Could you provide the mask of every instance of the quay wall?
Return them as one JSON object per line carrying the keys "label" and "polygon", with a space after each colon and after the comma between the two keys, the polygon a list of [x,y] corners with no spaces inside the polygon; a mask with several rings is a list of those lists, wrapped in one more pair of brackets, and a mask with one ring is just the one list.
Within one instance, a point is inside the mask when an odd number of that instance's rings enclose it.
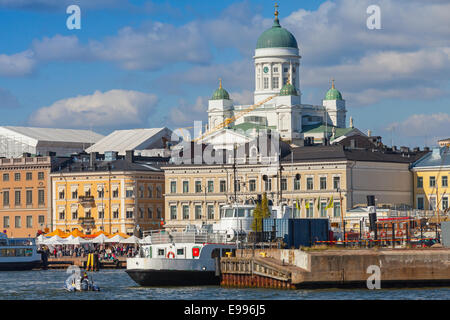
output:
{"label": "quay wall", "polygon": [[381,285],[386,286],[450,285],[450,249],[444,248],[425,248],[423,249],[367,249],[303,251],[298,249],[280,249],[248,250],[238,251],[236,257],[245,256],[249,257],[253,256],[259,258],[264,257],[271,258],[283,266],[292,266],[291,273],[291,283],[300,286],[330,286],[337,285],[366,286],[367,279],[374,274],[367,270],[369,266],[379,266]]}

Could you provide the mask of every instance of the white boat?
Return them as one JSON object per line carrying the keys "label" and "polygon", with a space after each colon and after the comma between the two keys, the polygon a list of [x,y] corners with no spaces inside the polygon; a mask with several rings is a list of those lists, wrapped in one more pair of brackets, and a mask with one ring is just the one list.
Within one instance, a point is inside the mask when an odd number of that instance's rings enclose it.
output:
{"label": "white boat", "polygon": [[147,245],[142,245],[136,257],[127,259],[127,267],[126,272],[136,283],[142,286],[183,286],[206,285],[218,285],[220,281],[218,272],[219,264],[219,259],[229,254],[234,254],[236,249],[236,242],[227,241],[226,234],[205,229],[199,230],[195,226],[190,226],[182,232],[176,232],[170,233],[166,231],[152,232],[144,234],[146,236],[150,235],[151,239],[151,244]]}
{"label": "white boat", "polygon": [[41,265],[41,255],[37,251],[37,247],[34,239],[30,238],[8,238],[6,234],[0,232],[0,271],[15,271],[30,270]]}

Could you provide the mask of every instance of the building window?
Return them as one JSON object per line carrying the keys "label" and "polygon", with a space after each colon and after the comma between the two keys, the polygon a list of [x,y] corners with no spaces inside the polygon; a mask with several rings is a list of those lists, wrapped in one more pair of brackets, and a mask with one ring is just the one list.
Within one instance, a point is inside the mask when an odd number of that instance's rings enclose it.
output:
{"label": "building window", "polygon": [[189,181],[183,181],[183,193],[189,193]]}
{"label": "building window", "polygon": [[222,193],[226,192],[226,182],[225,180],[221,180],[220,183],[220,192]]}
{"label": "building window", "polygon": [[240,180],[235,180],[234,185],[234,189],[235,191],[240,192]]}
{"label": "building window", "polygon": [[86,211],[85,212],[85,217],[87,218],[91,218],[91,210],[90,209]]}
{"label": "building window", "polygon": [[147,210],[148,219],[153,219],[153,209],[152,207],[148,207]]}
{"label": "building window", "polygon": [[214,181],[208,181],[208,191],[209,193],[213,193],[214,191]]}
{"label": "building window", "polygon": [[144,186],[140,186],[139,189],[139,198],[144,198]]}
{"label": "building window", "polygon": [[308,202],[308,206],[306,208],[306,218],[312,218],[314,214],[314,203],[315,202],[307,200],[310,202]]}
{"label": "building window", "polygon": [[86,189],[85,192],[85,196],[91,196],[91,189],[89,188],[90,189]]}
{"label": "building window", "polygon": [[104,198],[104,192],[105,194],[104,187],[99,187],[101,188],[97,190],[98,194],[98,198]]}
{"label": "building window", "polygon": [[326,210],[327,203],[321,202],[320,205],[320,216],[323,217],[327,217],[327,208]]}
{"label": "building window", "polygon": [[282,178],[281,181],[281,190],[283,191],[287,190],[287,180],[286,178]]}
{"label": "building window", "polygon": [[31,205],[32,203],[32,190],[26,190],[26,203],[27,205]]}
{"label": "building window", "polygon": [[263,80],[263,87],[264,89],[268,89],[269,87],[269,79],[268,77],[264,77]]}
{"label": "building window", "polygon": [[21,202],[21,191],[17,190],[15,192],[15,206],[20,206]]}
{"label": "building window", "polygon": [[78,197],[78,190],[73,190],[72,193],[72,199],[77,199]]}
{"label": "building window", "polygon": [[418,197],[417,200],[417,209],[422,210],[424,210],[424,198],[422,197]]}
{"label": "building window", "polygon": [[8,173],[4,173],[3,176],[3,181],[9,181],[9,174]]}
{"label": "building window", "polygon": [[114,198],[118,198],[119,196],[119,192],[118,187],[114,187],[116,188],[113,188],[112,197]]}
{"label": "building window", "polygon": [[134,195],[133,189],[132,187],[128,187],[126,190],[126,197],[128,198],[132,198]]}
{"label": "building window", "polygon": [[138,209],[139,213],[139,218],[142,219],[144,218],[144,209],[142,208],[140,208]]}
{"label": "building window", "polygon": [[307,180],[307,190],[313,190],[313,179],[312,177],[308,177]]}
{"label": "building window", "polygon": [[44,190],[38,190],[38,205],[44,205],[45,203],[45,197]]}
{"label": "building window", "polygon": [[442,210],[444,210],[448,209],[448,197],[443,197],[442,200]]}
{"label": "building window", "polygon": [[157,209],[157,219],[161,219],[162,217],[162,209],[163,208],[159,207]]}
{"label": "building window", "polygon": [[340,209],[340,202],[334,202],[333,205],[333,216],[336,217],[340,217],[341,214]]}
{"label": "building window", "polygon": [[250,181],[249,179],[249,191],[252,192],[256,191],[256,181],[255,179],[251,179]]}
{"label": "building window", "polygon": [[134,209],[130,208],[129,207],[126,211],[126,219],[132,219],[133,217]]}
{"label": "building window", "polygon": [[9,206],[9,191],[3,191],[3,206]]}
{"label": "building window", "polygon": [[278,89],[279,87],[279,78],[277,77],[273,77],[272,80],[272,88],[274,89]]}
{"label": "building window", "polygon": [[268,178],[266,182],[265,180],[265,191],[271,191],[272,187],[272,179]]}
{"label": "building window", "polygon": [[153,185],[149,184],[151,185],[148,185],[148,192],[149,198],[152,198],[153,196]]}
{"label": "building window", "polygon": [[442,181],[441,179],[442,185],[442,187],[448,187],[448,177],[446,176],[442,176]]}
{"label": "building window", "polygon": [[4,216],[3,219],[3,228],[9,228],[10,226],[10,221],[9,216]]}
{"label": "building window", "polygon": [[196,193],[200,193],[202,190],[201,181],[195,181],[195,191]]}
{"label": "building window", "polygon": [[44,172],[38,172],[38,180],[44,180]]}
{"label": "building window", "polygon": [[333,189],[335,190],[340,189],[340,177],[333,177]]}
{"label": "building window", "polygon": [[172,220],[176,220],[177,218],[177,207],[175,206],[170,206],[170,219]]}
{"label": "building window", "polygon": [[33,227],[32,216],[26,216],[26,226],[27,228],[31,228]]}
{"label": "building window", "polygon": [[119,217],[119,210],[118,208],[114,208],[113,211],[113,219],[118,219]]}
{"label": "building window", "polygon": [[274,73],[278,73],[278,67],[273,67],[273,71]]}
{"label": "building window", "polygon": [[423,188],[423,177],[417,177],[417,188]]}
{"label": "building window", "polygon": [[15,181],[20,181],[20,173],[15,173],[14,176]]}
{"label": "building window", "polygon": [[294,190],[300,190],[300,179],[294,179]]}
{"label": "building window", "polygon": [[104,219],[104,208],[99,208],[98,211],[98,218],[100,219]]}
{"label": "building window", "polygon": [[201,211],[202,207],[200,205],[196,205],[198,206],[195,206],[195,219],[197,220],[201,220],[202,216],[201,218]]}
{"label": "building window", "polygon": [[327,181],[326,177],[320,177],[320,190],[326,190],[327,188]]}
{"label": "building window", "polygon": [[184,220],[188,220],[189,218],[189,206],[185,205],[184,204],[182,208],[183,214],[183,218]]}
{"label": "building window", "polygon": [[285,76],[283,79],[283,85],[286,85],[288,80],[287,76],[286,78]]}
{"label": "building window", "polygon": [[45,221],[45,216],[41,215],[38,216],[38,221],[39,225],[44,225]]}
{"label": "building window", "polygon": [[26,180],[29,180],[27,181],[32,180],[32,172],[27,172],[26,175]]}
{"label": "building window", "polygon": [[288,68],[286,67],[285,66],[283,70],[285,71],[283,72],[288,72]]}
{"label": "building window", "polygon": [[161,185],[157,185],[156,188],[156,197],[158,198],[162,198],[162,189]]}
{"label": "building window", "polygon": [[59,200],[61,200],[65,199],[65,190],[61,190],[60,192],[59,190],[58,196]]}
{"label": "building window", "polygon": [[19,216],[15,216],[15,228],[21,228],[21,217]]}
{"label": "building window", "polygon": [[433,176],[432,175],[429,179],[429,186],[431,187],[435,187],[436,183],[436,178]]}
{"label": "building window", "polygon": [[429,206],[429,210],[436,210],[436,198],[432,197],[431,196]]}
{"label": "building window", "polygon": [[176,193],[176,181],[171,181],[170,186],[170,192],[172,193]]}
{"label": "building window", "polygon": [[208,205],[207,208],[207,214],[208,212],[207,216],[208,220],[213,220],[214,218],[214,206],[212,205]]}
{"label": "building window", "polygon": [[73,211],[72,212],[72,220],[74,220],[78,219],[78,212],[79,211],[75,210]]}

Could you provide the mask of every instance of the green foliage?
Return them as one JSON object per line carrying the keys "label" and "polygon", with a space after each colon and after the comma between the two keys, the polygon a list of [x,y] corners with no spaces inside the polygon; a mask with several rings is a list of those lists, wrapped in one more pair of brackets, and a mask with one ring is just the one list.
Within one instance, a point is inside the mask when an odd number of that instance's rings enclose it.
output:
{"label": "green foliage", "polygon": [[268,204],[267,194],[265,193],[264,192],[261,203],[257,203],[253,215],[253,219],[251,227],[255,232],[258,232],[263,231],[262,224],[262,219],[269,218],[271,214],[269,209]]}

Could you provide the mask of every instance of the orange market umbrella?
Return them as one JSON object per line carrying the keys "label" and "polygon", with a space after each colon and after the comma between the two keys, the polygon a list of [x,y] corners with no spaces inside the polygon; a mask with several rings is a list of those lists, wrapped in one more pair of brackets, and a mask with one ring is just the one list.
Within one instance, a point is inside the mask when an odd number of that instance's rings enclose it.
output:
{"label": "orange market umbrella", "polygon": [[52,232],[45,235],[45,237],[51,237],[56,235],[62,238],[65,238],[69,236],[69,234],[59,229],[57,229]]}
{"label": "orange market umbrella", "polygon": [[70,234],[74,237],[79,237],[83,238],[87,236],[86,235],[77,229],[74,229]]}
{"label": "orange market umbrella", "polygon": [[104,231],[100,231],[102,230],[98,231],[90,235],[85,235],[85,237],[90,238],[95,238],[100,235],[103,234],[107,237],[110,237],[110,234]]}

